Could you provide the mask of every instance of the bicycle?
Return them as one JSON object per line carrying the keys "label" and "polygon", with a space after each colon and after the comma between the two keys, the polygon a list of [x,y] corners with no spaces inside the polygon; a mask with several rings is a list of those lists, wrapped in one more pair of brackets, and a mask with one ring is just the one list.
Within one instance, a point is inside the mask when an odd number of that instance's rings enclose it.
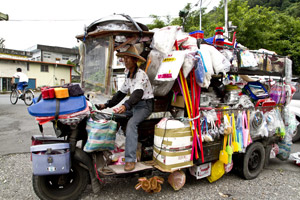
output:
{"label": "bicycle", "polygon": [[24,85],[24,88],[26,88],[22,91],[22,93],[20,97],[19,97],[19,93],[17,89],[17,83],[14,83],[12,87],[12,90],[10,96],[10,102],[14,105],[16,104],[19,98],[22,99],[27,106],[29,106],[33,104],[34,92],[30,89],[25,87],[29,86],[28,85]]}

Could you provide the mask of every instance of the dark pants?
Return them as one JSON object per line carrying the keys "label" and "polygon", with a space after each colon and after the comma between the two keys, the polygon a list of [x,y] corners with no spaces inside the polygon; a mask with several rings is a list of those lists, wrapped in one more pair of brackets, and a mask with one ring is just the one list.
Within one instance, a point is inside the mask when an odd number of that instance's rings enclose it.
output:
{"label": "dark pants", "polygon": [[138,139],[138,133],[137,126],[148,117],[152,113],[153,107],[153,99],[148,99],[150,100],[143,100],[139,101],[136,105],[135,104],[131,110],[125,112],[126,116],[130,118],[127,124],[126,131],[126,135],[125,154],[125,162],[135,162],[136,160],[136,154]]}

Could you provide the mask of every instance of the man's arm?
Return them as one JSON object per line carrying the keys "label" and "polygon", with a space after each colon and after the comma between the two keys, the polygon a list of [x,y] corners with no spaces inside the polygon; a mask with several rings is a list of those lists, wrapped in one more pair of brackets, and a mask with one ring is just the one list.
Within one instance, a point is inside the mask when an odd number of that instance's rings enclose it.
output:
{"label": "man's arm", "polygon": [[144,92],[142,89],[136,89],[138,90],[134,90],[132,94],[131,94],[129,99],[125,101],[123,105],[126,107],[126,110],[130,110],[132,107],[132,106],[136,104],[142,99]]}
{"label": "man's arm", "polygon": [[106,106],[104,107],[108,107],[110,108],[116,105],[121,101],[122,101],[127,94],[124,93],[120,91],[118,91],[112,98],[112,99],[107,101],[107,103],[103,104]]}

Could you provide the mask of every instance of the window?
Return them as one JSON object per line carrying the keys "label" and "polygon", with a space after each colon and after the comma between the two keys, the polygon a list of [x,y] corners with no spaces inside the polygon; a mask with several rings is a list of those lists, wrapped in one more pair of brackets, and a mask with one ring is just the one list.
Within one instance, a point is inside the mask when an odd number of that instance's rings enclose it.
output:
{"label": "window", "polygon": [[43,56],[45,58],[51,58],[51,54],[49,53],[45,53],[44,51]]}
{"label": "window", "polygon": [[48,65],[42,64],[41,67],[41,72],[49,72]]}
{"label": "window", "polygon": [[27,71],[31,70],[30,69],[30,66],[28,62],[27,63]]}
{"label": "window", "polygon": [[69,60],[69,56],[67,55],[62,55],[62,60]]}

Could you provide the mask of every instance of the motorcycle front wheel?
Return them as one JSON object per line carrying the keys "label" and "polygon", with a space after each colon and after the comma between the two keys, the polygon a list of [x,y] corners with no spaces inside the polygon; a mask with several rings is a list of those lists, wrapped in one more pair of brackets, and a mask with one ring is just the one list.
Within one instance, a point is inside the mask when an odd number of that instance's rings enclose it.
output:
{"label": "motorcycle front wheel", "polygon": [[58,175],[51,175],[41,176],[33,175],[32,179],[33,187],[34,191],[39,198],[43,200],[70,200],[77,199],[83,192],[86,188],[89,180],[89,176],[88,171],[81,167],[79,165],[77,162],[73,162],[73,164],[70,170],[70,173],[66,174]]}

